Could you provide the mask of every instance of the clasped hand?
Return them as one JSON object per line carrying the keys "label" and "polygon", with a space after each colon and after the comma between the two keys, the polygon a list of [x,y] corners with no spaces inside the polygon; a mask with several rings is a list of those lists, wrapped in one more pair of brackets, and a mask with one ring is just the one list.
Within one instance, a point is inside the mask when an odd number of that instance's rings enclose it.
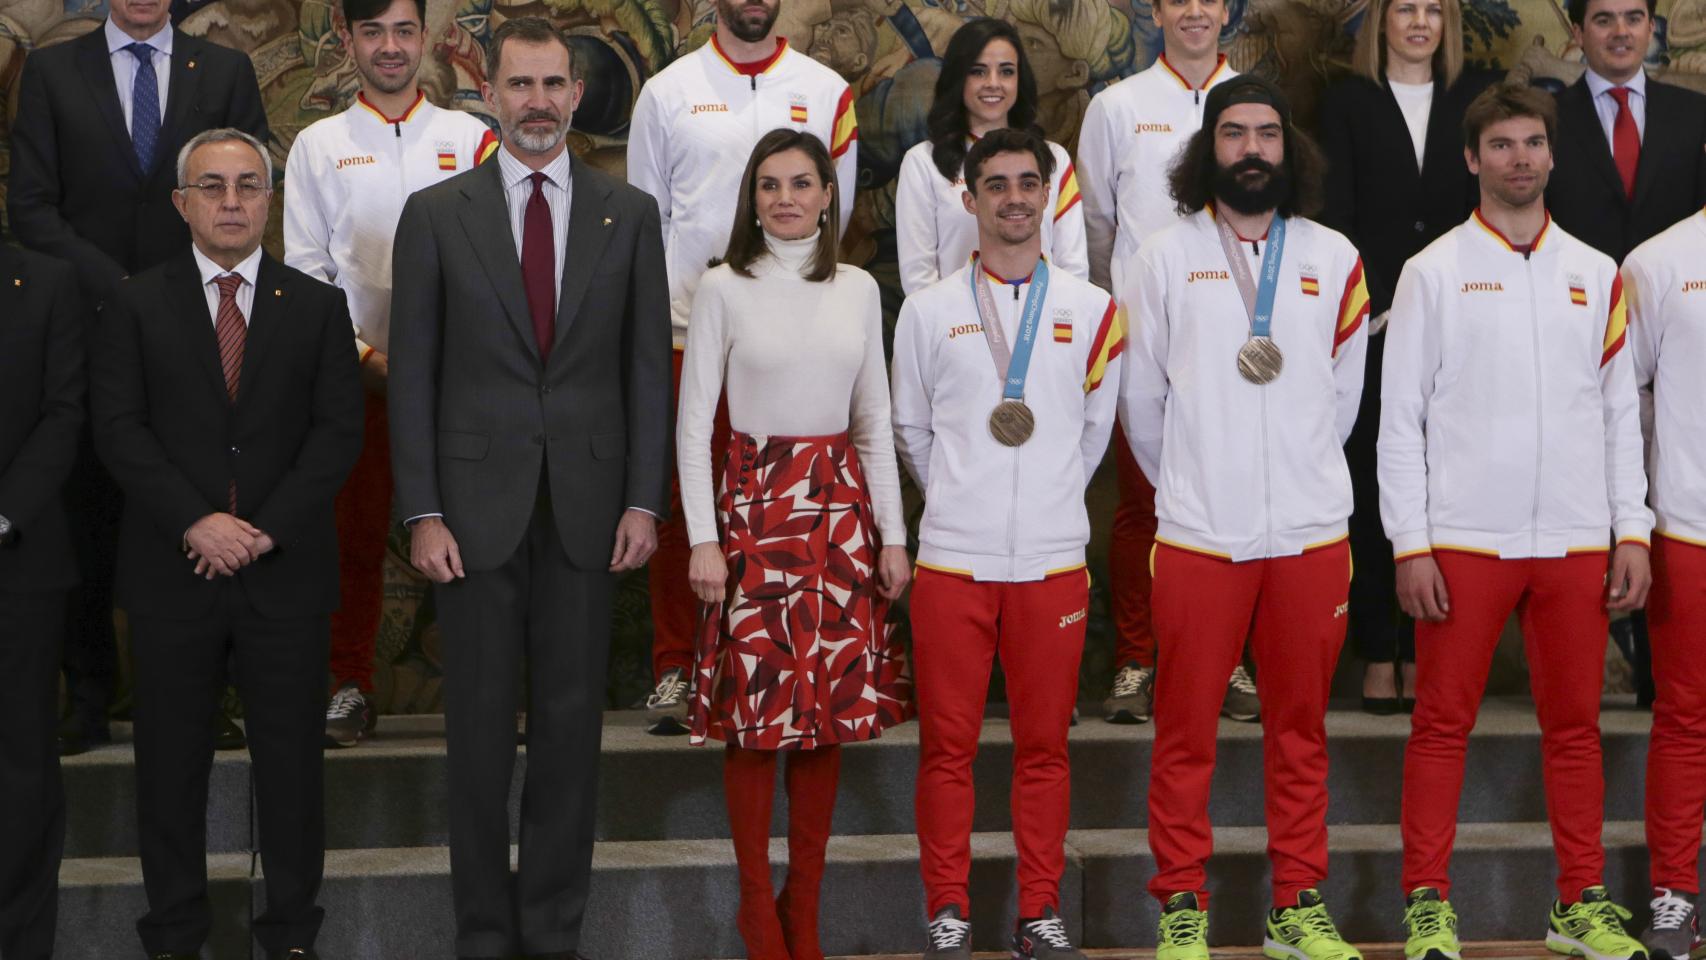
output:
{"label": "clasped hand", "polygon": [[275,544],[271,537],[248,522],[227,513],[213,513],[201,518],[186,531],[183,539],[187,557],[195,562],[194,573],[210,581],[216,576],[231,576],[274,548]]}

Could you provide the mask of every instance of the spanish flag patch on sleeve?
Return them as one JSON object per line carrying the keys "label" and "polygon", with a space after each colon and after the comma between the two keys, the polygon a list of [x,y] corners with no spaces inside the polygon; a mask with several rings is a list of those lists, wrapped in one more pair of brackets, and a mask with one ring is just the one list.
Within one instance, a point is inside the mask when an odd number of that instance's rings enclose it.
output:
{"label": "spanish flag patch on sleeve", "polygon": [[500,145],[500,139],[493,131],[487,130],[483,135],[474,152],[474,165],[477,166],[483,163],[493,155]]}
{"label": "spanish flag patch on sleeve", "polygon": [[1087,363],[1087,374],[1084,384],[1084,392],[1088,394],[1100,387],[1108,367],[1122,352],[1124,341],[1125,312],[1110,299],[1091,345]]}
{"label": "spanish flag patch on sleeve", "polygon": [[1614,278],[1611,290],[1608,319],[1604,337],[1601,363],[1602,367],[1611,361],[1624,345],[1626,339],[1628,315],[1621,274]]}
{"label": "spanish flag patch on sleeve", "polygon": [[849,87],[843,91],[837,106],[830,145],[831,155],[838,160],[858,138],[858,125],[854,107],[853,90]]}
{"label": "spanish flag patch on sleeve", "polygon": [[1074,166],[1070,162],[1060,180],[1054,215],[1054,220],[1058,221],[1080,202],[1081,196]]}
{"label": "spanish flag patch on sleeve", "polygon": [[1331,355],[1337,357],[1340,346],[1351,337],[1367,318],[1370,306],[1362,262],[1359,256],[1347,280],[1340,302]]}

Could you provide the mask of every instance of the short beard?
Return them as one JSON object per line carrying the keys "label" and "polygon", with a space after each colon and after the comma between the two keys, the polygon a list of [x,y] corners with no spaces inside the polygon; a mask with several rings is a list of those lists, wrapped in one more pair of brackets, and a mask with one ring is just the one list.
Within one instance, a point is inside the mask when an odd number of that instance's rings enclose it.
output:
{"label": "short beard", "polygon": [[755,20],[743,17],[740,8],[740,0],[717,0],[717,17],[719,22],[726,26],[735,37],[744,43],[756,43],[765,39],[771,32],[779,13],[779,7],[768,10],[761,20]]}
{"label": "short beard", "polygon": [[533,154],[542,154],[553,150],[565,139],[570,125],[566,122],[560,122],[554,130],[548,133],[537,134],[527,131],[522,125],[527,119],[523,118],[515,123],[512,128],[504,129],[504,138],[524,151]]}
{"label": "short beard", "polygon": [[[1289,175],[1285,164],[1276,167],[1257,157],[1248,157],[1228,167],[1216,165],[1213,180],[1213,192],[1216,199],[1235,212],[1246,215],[1256,215],[1275,210],[1290,193]],[[1240,174],[1256,171],[1267,173],[1267,178],[1262,186],[1254,188],[1245,187],[1240,179]]]}
{"label": "short beard", "polygon": [[357,62],[358,72],[365,82],[383,93],[392,94],[407,88],[414,80],[419,68],[419,62],[415,63],[413,69],[393,80],[382,76],[378,71],[377,65],[369,66]]}

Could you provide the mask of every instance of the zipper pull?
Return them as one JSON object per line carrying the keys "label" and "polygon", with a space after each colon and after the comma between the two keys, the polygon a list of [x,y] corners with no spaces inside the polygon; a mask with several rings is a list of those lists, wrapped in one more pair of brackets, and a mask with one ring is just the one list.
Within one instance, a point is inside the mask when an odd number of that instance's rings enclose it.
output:
{"label": "zipper pull", "polygon": [[749,79],[751,90],[756,93],[756,75],[749,75]]}
{"label": "zipper pull", "polygon": [[1193,100],[1195,105],[1200,106],[1201,104],[1201,90],[1193,90]]}
{"label": "zipper pull", "polygon": [[1250,243],[1254,254],[1259,257],[1261,255],[1257,240],[1251,240]]}
{"label": "zipper pull", "polygon": [[1013,299],[1015,303],[1019,301],[1020,297],[1020,283],[1012,283]]}
{"label": "zipper pull", "polygon": [[401,130],[400,121],[394,121],[393,124],[395,137],[399,139],[401,138]]}

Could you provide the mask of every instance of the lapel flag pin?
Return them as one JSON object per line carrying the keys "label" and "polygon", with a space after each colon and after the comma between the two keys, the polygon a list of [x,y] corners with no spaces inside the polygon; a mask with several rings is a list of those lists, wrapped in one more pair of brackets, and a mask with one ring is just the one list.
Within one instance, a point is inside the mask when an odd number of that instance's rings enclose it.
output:
{"label": "lapel flag pin", "polygon": [[612,224],[612,219],[607,217],[603,219],[603,225],[608,226]]}
{"label": "lapel flag pin", "polygon": [[190,59],[186,64],[186,69],[195,69],[196,65],[196,61]]}
{"label": "lapel flag pin", "polygon": [[282,297],[282,289],[275,289],[274,294],[275,292],[275,297]]}
{"label": "lapel flag pin", "polygon": [[14,278],[14,287],[21,287],[23,284],[22,278]]}

